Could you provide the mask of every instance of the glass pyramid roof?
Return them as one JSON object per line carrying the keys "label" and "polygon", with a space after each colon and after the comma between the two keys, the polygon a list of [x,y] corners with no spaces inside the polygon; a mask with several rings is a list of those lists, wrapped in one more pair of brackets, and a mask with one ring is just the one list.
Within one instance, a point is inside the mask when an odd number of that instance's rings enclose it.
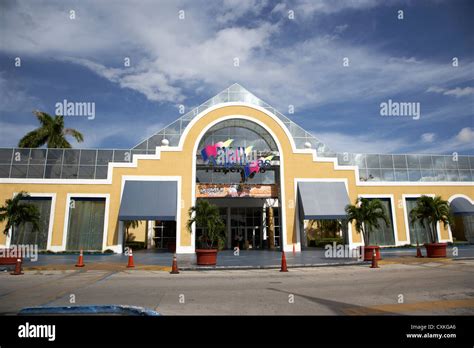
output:
{"label": "glass pyramid roof", "polygon": [[279,118],[288,129],[294,141],[297,148],[304,149],[306,143],[311,144],[311,148],[315,149],[319,155],[330,152],[327,146],[311,134],[285,116],[273,107],[251,93],[240,85],[235,83],[218,94],[179,118],[158,132],[143,141],[132,149],[136,150],[144,150],[145,153],[153,153],[157,145],[161,147],[163,138],[169,141],[169,146],[177,146],[186,127],[198,114],[215,105],[223,103],[236,102],[243,102],[258,106],[268,110]]}

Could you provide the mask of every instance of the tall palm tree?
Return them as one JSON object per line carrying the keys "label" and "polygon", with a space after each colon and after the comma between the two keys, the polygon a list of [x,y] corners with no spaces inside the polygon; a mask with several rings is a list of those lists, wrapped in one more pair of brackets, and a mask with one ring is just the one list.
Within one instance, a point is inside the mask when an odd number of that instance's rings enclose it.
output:
{"label": "tall palm tree", "polygon": [[347,205],[345,209],[349,223],[355,221],[355,225],[357,232],[362,233],[365,245],[368,246],[370,242],[370,234],[374,228],[376,229],[380,228],[380,219],[388,226],[390,225],[390,221],[387,216],[385,208],[380,200],[376,199],[358,198],[355,203],[355,205]]}
{"label": "tall palm tree", "polygon": [[452,226],[454,220],[451,214],[449,203],[448,201],[444,200],[439,196],[434,197],[422,196],[417,199],[417,206],[412,209],[410,213],[410,218],[412,226],[418,221],[423,228],[426,228],[426,223],[428,226],[429,234],[431,243],[436,243],[438,239],[437,232],[437,226],[438,222],[442,222],[446,228],[447,225]]}
{"label": "tall palm tree", "polygon": [[46,144],[48,148],[71,148],[71,145],[66,138],[67,134],[73,137],[79,142],[83,142],[83,134],[76,130],[71,128],[64,128],[64,120],[63,116],[54,116],[54,118],[50,115],[44,112],[38,111],[33,111],[42,126],[26,134],[19,142],[19,147],[24,148],[35,148],[40,147]]}
{"label": "tall palm tree", "polygon": [[220,216],[218,207],[205,200],[201,199],[197,201],[196,205],[190,208],[188,212],[189,218],[187,225],[188,230],[191,232],[193,224],[196,224],[196,227],[201,228],[203,233],[200,240],[204,248],[213,249],[216,247],[220,247],[225,241],[225,225]]}
{"label": "tall palm tree", "polygon": [[0,222],[4,222],[6,219],[6,223],[3,232],[7,236],[11,228],[13,232],[15,228],[19,226],[28,222],[32,224],[33,230],[35,232],[39,230],[40,213],[37,207],[32,204],[22,202],[20,201],[29,197],[30,197],[28,193],[21,191],[12,199],[7,199],[4,206],[0,207]]}

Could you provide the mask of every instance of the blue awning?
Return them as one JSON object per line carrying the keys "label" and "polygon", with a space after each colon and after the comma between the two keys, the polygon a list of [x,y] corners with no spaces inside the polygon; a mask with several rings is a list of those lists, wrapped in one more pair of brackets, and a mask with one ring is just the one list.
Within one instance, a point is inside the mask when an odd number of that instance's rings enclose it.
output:
{"label": "blue awning", "polygon": [[341,219],[346,217],[345,207],[349,202],[349,197],[344,182],[298,182],[298,194],[301,217],[308,220],[311,219]]}
{"label": "blue awning", "polygon": [[154,220],[175,221],[177,213],[177,181],[126,181],[125,184],[120,207],[119,216],[119,220],[125,221],[128,220]]}

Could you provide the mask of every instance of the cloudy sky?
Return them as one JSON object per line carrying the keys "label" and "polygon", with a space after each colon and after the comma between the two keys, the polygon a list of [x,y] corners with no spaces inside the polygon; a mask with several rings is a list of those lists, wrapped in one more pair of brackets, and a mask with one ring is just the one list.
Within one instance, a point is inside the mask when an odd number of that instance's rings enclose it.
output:
{"label": "cloudy sky", "polygon": [[[95,103],[96,115],[92,121],[84,117],[66,117],[66,124],[85,133],[85,142],[75,147],[129,148],[180,116],[178,107],[182,104],[189,110],[236,82],[281,111],[336,151],[394,153],[445,153],[474,154],[474,27],[471,20],[474,16],[474,1],[406,1],[402,0],[276,1],[231,0],[221,1],[106,1],[19,1],[5,0],[0,3],[0,147],[16,146],[22,135],[37,126],[32,110],[38,109],[54,115],[56,103],[63,100]],[[389,101],[420,103],[421,114],[418,120],[408,117],[381,117],[379,104]],[[295,114],[288,115],[288,105],[295,105]],[[124,66],[125,57],[130,59],[130,66]],[[16,58],[21,58],[21,66],[15,66]],[[239,59],[239,67],[234,66],[235,58]],[[454,56],[459,64],[453,66]]]}

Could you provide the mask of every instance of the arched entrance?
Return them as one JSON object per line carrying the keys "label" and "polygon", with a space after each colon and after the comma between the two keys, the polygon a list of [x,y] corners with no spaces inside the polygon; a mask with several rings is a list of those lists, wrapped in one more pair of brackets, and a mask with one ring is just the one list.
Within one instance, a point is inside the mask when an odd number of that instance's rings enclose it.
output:
{"label": "arched entrance", "polygon": [[467,197],[459,195],[450,199],[450,205],[452,213],[454,217],[454,225],[451,230],[453,241],[457,241],[466,242],[474,244],[474,205]]}
{"label": "arched entrance", "polygon": [[[225,248],[230,249],[237,246],[241,249],[253,250],[274,249],[280,248],[283,242],[283,237],[281,221],[280,168],[280,150],[274,138],[262,125],[247,118],[236,118],[223,119],[208,127],[198,141],[195,153],[195,200],[205,199],[219,207],[220,214],[225,224],[226,234]],[[201,233],[201,227],[197,226],[195,236],[196,247],[199,247],[199,237]]]}

